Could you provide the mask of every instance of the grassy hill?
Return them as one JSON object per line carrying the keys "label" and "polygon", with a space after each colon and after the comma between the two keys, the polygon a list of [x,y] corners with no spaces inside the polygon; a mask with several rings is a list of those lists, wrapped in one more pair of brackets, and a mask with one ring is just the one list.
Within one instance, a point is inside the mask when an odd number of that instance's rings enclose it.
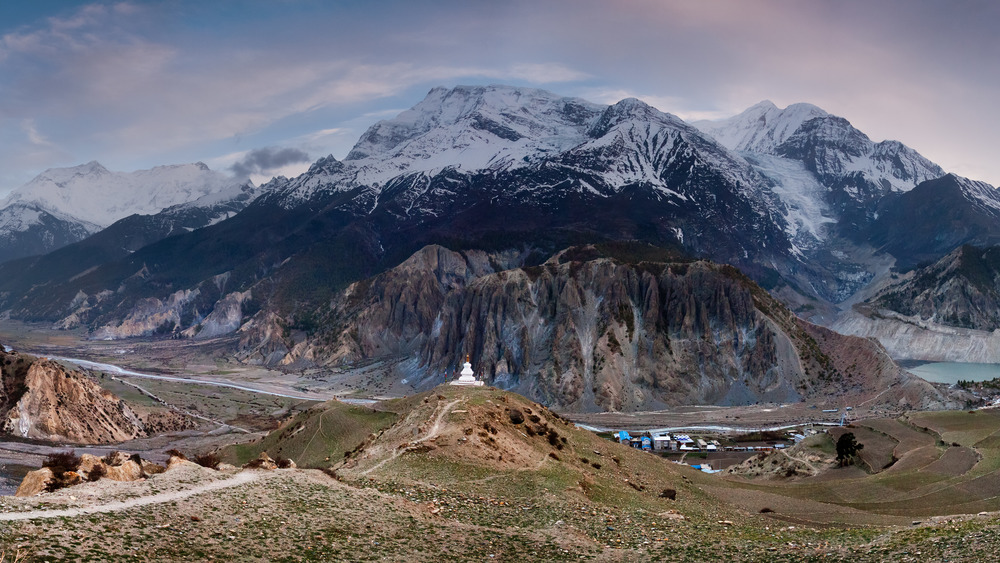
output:
{"label": "grassy hill", "polygon": [[[994,485],[1000,466],[1000,450],[994,435],[1000,431],[1000,416],[990,412],[914,413],[907,418],[860,421],[851,429],[864,439],[866,454],[857,466],[820,472],[816,476],[750,480],[706,474],[618,444],[578,428],[547,409],[520,396],[490,388],[442,387],[423,394],[364,408],[330,401],[295,416],[261,441],[221,452],[231,461],[247,460],[261,450],[325,468],[265,471],[246,484],[171,501],[78,518],[54,518],[6,523],[0,530],[0,548],[21,548],[33,560],[232,560],[236,550],[244,561],[707,561],[782,561],[989,560],[1000,544],[996,513],[976,516],[980,510],[1000,510]],[[192,485],[168,472],[134,484],[89,483],[33,499],[11,499],[0,512],[93,503],[128,485],[124,498]],[[815,438],[807,446],[820,455],[831,455],[831,436]]]}

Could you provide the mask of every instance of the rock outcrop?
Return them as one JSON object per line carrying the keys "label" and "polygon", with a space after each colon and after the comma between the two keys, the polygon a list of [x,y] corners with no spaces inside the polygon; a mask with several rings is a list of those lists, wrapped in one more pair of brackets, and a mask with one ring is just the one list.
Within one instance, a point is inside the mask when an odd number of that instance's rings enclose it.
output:
{"label": "rock outcrop", "polygon": [[68,370],[56,362],[12,352],[0,352],[3,382],[0,400],[0,422],[3,432],[20,437],[81,443],[113,443],[147,435],[144,423],[125,402],[79,372]]}
{"label": "rock outcrop", "polygon": [[21,497],[33,496],[42,492],[50,491],[75,485],[85,481],[96,481],[102,479],[108,479],[121,482],[136,481],[165,471],[165,467],[143,459],[137,454],[130,455],[120,451],[116,451],[102,458],[89,454],[82,454],[78,459],[69,454],[64,461],[73,461],[76,467],[45,467],[28,473],[22,481],[14,496]]}

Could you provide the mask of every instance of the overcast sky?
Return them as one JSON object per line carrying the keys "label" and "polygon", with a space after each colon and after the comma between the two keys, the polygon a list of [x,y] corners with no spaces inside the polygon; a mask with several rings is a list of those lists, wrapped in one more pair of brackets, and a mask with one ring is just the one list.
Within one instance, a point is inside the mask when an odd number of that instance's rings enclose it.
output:
{"label": "overcast sky", "polygon": [[1000,160],[995,153],[1000,135],[1000,3],[992,0],[816,0],[484,0],[324,1],[320,0],[84,2],[0,1],[0,196],[47,168],[70,166],[96,160],[113,170],[129,171],[158,165],[202,161],[214,169],[251,175],[257,180],[303,172],[310,161],[331,153],[341,159],[369,125],[418,103],[432,86],[498,83],[537,87],[605,104],[632,96],[686,119],[727,117],[767,98],[780,106],[806,101],[846,118],[875,140],[898,139],[954,173],[1000,185]]}

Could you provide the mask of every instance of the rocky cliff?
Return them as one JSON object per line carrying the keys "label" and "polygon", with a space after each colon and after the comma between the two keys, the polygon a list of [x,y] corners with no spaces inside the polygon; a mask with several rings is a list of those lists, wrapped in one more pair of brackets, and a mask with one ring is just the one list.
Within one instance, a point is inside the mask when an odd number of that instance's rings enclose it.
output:
{"label": "rocky cliff", "polygon": [[[648,246],[617,244],[570,248],[538,266],[505,268],[504,260],[478,252],[456,253],[435,245],[423,249],[398,267],[349,287],[319,316],[322,320],[312,335],[280,335],[276,319],[252,322],[244,333],[244,359],[288,363],[308,360],[336,364],[382,359],[397,361],[395,375],[419,390],[449,380],[467,354],[487,382],[565,410],[644,410],[679,404],[750,404],[760,401],[793,401],[839,391],[849,378],[858,392],[885,389],[886,382],[908,379],[874,343],[864,339],[843,337],[801,321],[735,268],[703,261],[681,260]],[[832,357],[847,349],[865,361],[846,363]],[[914,382],[927,396],[936,396],[932,388]],[[921,400],[919,391],[906,401]]]}
{"label": "rocky cliff", "polygon": [[68,370],[55,362],[18,353],[0,351],[0,373],[2,377],[2,390],[0,394],[0,422],[3,432],[20,437],[81,443],[113,443],[147,435],[144,423],[124,401],[102,388],[82,373]]}
{"label": "rocky cliff", "polygon": [[831,327],[843,333],[877,338],[895,358],[924,360],[995,363],[1000,361],[1000,301],[1000,247],[979,248],[965,244],[936,262],[903,274],[896,274],[869,300],[842,314]]}

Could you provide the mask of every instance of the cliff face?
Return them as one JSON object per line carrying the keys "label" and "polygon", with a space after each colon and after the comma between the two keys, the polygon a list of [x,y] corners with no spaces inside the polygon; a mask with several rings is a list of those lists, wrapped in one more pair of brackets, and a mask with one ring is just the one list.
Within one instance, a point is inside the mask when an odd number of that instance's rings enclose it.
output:
{"label": "cliff face", "polygon": [[967,245],[960,247],[934,263],[914,271],[909,275],[884,289],[871,302],[876,307],[939,324],[983,331],[991,331],[1000,327],[1000,247],[979,248]]}
{"label": "cliff face", "polygon": [[[758,401],[795,401],[836,389],[843,375],[807,326],[734,268],[706,262],[633,262],[612,258],[592,247],[569,249],[538,266],[505,269],[497,260],[479,253],[460,254],[435,246],[425,248],[397,268],[352,286],[333,302],[321,330],[295,344],[286,343],[282,363],[308,359],[334,364],[389,358],[399,361],[397,374],[420,390],[451,378],[467,354],[486,381],[564,410],[641,410],[679,404],[751,404]],[[840,344],[839,334],[823,334],[827,350]],[[858,346],[877,346],[859,338]],[[272,336],[263,323],[258,330]]]}
{"label": "cliff face", "polygon": [[0,422],[3,432],[22,437],[83,443],[107,443],[118,442],[147,435],[143,422],[124,401],[102,388],[79,372],[67,370],[57,363],[16,353],[0,352],[3,382],[3,394],[0,400]]}

